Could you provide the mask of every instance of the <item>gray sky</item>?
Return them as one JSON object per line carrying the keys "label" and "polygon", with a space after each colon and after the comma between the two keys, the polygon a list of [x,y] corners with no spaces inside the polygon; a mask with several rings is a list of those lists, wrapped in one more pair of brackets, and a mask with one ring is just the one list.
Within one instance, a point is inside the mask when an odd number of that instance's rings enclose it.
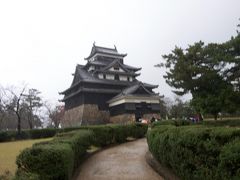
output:
{"label": "gray sky", "polygon": [[188,45],[200,40],[207,42],[223,42],[231,38],[231,36],[236,34],[236,26],[239,22],[240,14],[240,0],[123,0],[119,1],[111,0],[100,0],[70,1],[50,0],[32,1],[7,0],[5,1],[0,1],[0,84],[4,85],[18,85],[23,82],[28,83],[28,87],[39,89],[45,98],[54,101],[60,99],[58,92],[64,90],[70,86],[72,79],[71,73],[74,72],[76,64],[85,64],[84,58],[89,55],[94,40],[97,45],[110,47],[117,46],[119,52],[129,54],[125,59],[125,63],[133,66],[142,67],[141,76],[137,79],[150,83],[160,85],[156,91],[168,97],[174,97],[170,87],[166,84],[162,76],[164,74],[163,69],[158,69],[153,66],[162,60],[161,55],[168,53],[177,45],[184,48]]}

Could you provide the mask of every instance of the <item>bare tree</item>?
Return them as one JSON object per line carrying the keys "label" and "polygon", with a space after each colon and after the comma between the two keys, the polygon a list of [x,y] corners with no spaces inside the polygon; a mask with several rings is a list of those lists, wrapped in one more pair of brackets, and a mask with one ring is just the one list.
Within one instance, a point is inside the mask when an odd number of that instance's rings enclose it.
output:
{"label": "bare tree", "polygon": [[30,89],[26,88],[26,84],[19,87],[10,86],[8,87],[2,87],[0,84],[0,128],[3,129],[17,129],[20,134],[22,128],[29,128],[31,129],[35,127],[39,127],[42,126],[42,120],[45,115],[46,118],[46,109],[43,108],[43,104],[42,99],[40,96],[41,92],[36,89]]}
{"label": "bare tree", "polygon": [[24,98],[24,104],[26,108],[27,112],[27,118],[30,129],[33,129],[34,124],[36,124],[35,121],[36,123],[39,119],[37,113],[39,110],[43,105],[42,100],[40,96],[41,92],[36,89],[32,89],[34,88],[28,90],[28,93],[23,94]]}
{"label": "bare tree", "polygon": [[3,122],[3,121],[5,117],[5,107],[3,101],[3,93],[4,95],[3,90],[4,90],[2,86],[0,86],[0,129],[1,129]]}
{"label": "bare tree", "polygon": [[64,117],[65,110],[63,105],[58,105],[54,106],[54,108],[48,103],[46,101],[45,106],[46,108],[48,113],[49,119],[49,126],[53,126],[55,128],[59,128],[60,125],[62,120],[63,120],[63,115]]}
{"label": "bare tree", "polygon": [[9,105],[8,108],[14,112],[16,114],[17,118],[17,127],[18,135],[20,135],[21,131],[21,113],[22,109],[21,105],[23,97],[23,93],[25,92],[26,88],[26,86],[22,87],[20,93],[14,92],[14,90],[12,89],[8,89],[8,90],[13,96],[12,101]]}
{"label": "bare tree", "polygon": [[6,113],[6,111],[11,111],[16,115],[17,119],[17,125],[18,135],[20,135],[21,131],[21,119],[22,121],[21,114],[22,109],[23,93],[24,93],[26,89],[26,85],[24,85],[19,92],[18,90],[17,92],[17,88],[13,87],[11,87],[5,88],[1,87],[1,106],[2,112],[4,108]]}

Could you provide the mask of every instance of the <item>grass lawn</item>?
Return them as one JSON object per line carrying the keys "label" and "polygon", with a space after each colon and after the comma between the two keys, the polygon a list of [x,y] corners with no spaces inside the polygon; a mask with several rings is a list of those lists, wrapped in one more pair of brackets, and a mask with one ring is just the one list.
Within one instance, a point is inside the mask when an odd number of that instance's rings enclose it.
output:
{"label": "grass lawn", "polygon": [[0,176],[4,174],[5,174],[6,171],[9,171],[11,175],[14,175],[15,173],[16,168],[17,168],[15,163],[17,155],[24,149],[28,147],[30,147],[35,143],[39,142],[52,140],[52,138],[45,138],[43,139],[27,140],[8,142],[0,143]]}

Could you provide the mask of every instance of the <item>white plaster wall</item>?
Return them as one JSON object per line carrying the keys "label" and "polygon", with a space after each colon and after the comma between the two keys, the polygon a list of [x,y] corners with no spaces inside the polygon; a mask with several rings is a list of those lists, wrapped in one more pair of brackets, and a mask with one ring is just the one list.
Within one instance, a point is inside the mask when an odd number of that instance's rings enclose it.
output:
{"label": "white plaster wall", "polygon": [[100,73],[99,75],[98,73],[98,77],[101,79],[103,79],[103,74]]}
{"label": "white plaster wall", "polygon": [[127,76],[121,75],[119,77],[120,81],[127,81]]}
{"label": "white plaster wall", "polygon": [[119,66],[119,70],[115,70],[114,67],[112,67],[108,70],[110,71],[121,72],[126,72],[121,68]]}
{"label": "white plaster wall", "polygon": [[106,74],[106,79],[110,80],[114,80],[114,75],[110,74]]}
{"label": "white plaster wall", "polygon": [[129,77],[129,81],[132,82],[133,81],[133,77]]}

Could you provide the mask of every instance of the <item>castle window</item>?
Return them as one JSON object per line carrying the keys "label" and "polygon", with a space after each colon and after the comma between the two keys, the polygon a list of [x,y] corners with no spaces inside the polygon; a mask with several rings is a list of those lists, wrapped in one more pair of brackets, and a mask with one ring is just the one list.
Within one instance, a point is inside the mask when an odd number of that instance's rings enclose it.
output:
{"label": "castle window", "polygon": [[130,79],[131,78],[127,77],[127,81],[130,81]]}
{"label": "castle window", "polygon": [[119,67],[113,67],[115,68],[113,69],[118,71],[119,69]]}
{"label": "castle window", "polygon": [[116,74],[114,77],[115,80],[119,80],[119,75]]}
{"label": "castle window", "polygon": [[106,74],[103,74],[103,79],[106,79]]}

